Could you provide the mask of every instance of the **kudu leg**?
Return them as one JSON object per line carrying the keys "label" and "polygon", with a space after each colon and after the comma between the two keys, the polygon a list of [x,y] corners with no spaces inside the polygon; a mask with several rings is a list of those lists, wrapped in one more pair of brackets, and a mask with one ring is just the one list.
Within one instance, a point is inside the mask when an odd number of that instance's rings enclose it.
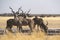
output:
{"label": "kudu leg", "polygon": [[33,32],[32,27],[32,25],[29,25],[30,31]]}
{"label": "kudu leg", "polygon": [[37,25],[37,33],[39,30],[39,25]]}
{"label": "kudu leg", "polygon": [[37,24],[34,24],[33,29],[35,29],[36,25]]}
{"label": "kudu leg", "polygon": [[19,32],[20,32],[24,31],[22,30],[22,26],[20,24],[19,28]]}

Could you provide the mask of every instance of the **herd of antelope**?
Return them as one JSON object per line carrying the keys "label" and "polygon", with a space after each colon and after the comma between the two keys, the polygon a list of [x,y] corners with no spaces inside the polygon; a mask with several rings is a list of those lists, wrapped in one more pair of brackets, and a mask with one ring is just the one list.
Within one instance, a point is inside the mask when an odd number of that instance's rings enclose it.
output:
{"label": "herd of antelope", "polygon": [[[28,25],[30,29],[30,32],[33,32],[33,30],[36,26],[37,25],[38,30],[39,28],[43,29],[46,34],[47,32],[48,26],[47,28],[48,22],[47,22],[46,26],[44,23],[42,18],[38,18],[36,15],[35,18],[31,19],[29,19],[25,18],[30,16],[29,15],[28,12],[29,14],[30,10],[27,12],[25,12],[21,9],[22,7],[19,8],[17,12],[14,12],[12,8],[10,7],[9,7],[11,10],[14,16],[14,19],[9,19],[7,20],[6,29],[10,31],[12,31],[12,30],[13,25],[18,27],[16,28],[20,31],[18,32],[22,32],[23,28],[22,30],[22,26],[24,26]],[[18,12],[21,11],[21,13]]]}
{"label": "herd of antelope", "polygon": [[[43,19],[41,17],[39,18],[38,16],[34,16],[34,18],[33,19],[29,19],[30,16],[31,17],[30,13],[29,15],[30,10],[27,12],[25,12],[21,9],[22,7],[19,8],[17,12],[13,11],[14,10],[10,7],[9,7],[12,12],[14,16],[14,18],[12,19],[8,19],[6,23],[7,23],[6,26],[6,28],[5,29],[1,29],[0,27],[0,34],[2,34],[6,33],[6,29],[7,30],[11,32],[14,30],[12,30],[13,26],[16,26],[18,31],[18,32],[22,32],[26,31],[27,32],[32,33],[35,29],[37,27],[37,32],[40,30],[44,32],[49,35],[54,34],[60,34],[60,29],[55,28],[57,29],[52,28],[54,29],[50,29],[47,27],[48,23],[46,20],[47,24],[45,24]],[[23,30],[23,27],[22,26],[26,27],[27,26],[28,26],[30,30],[26,29],[28,30]],[[22,13],[19,12],[20,10],[21,12]],[[28,18],[27,18],[27,17],[28,17]],[[37,26],[36,26],[36,25],[37,25]]]}

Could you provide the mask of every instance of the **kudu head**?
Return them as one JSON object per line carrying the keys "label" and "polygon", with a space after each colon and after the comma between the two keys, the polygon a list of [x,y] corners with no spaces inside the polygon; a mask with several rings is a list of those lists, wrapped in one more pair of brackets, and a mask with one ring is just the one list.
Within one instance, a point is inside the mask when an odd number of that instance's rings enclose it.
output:
{"label": "kudu head", "polygon": [[25,18],[26,18],[26,12],[24,12],[21,8],[22,13],[21,11],[20,16],[21,16]]}
{"label": "kudu head", "polygon": [[15,16],[19,14],[19,10],[20,11],[22,7],[19,8],[18,11],[14,12],[16,11],[12,11],[14,10],[10,7],[8,8],[10,8],[12,12]]}
{"label": "kudu head", "polygon": [[17,20],[19,19],[18,14],[19,16],[19,11],[20,11],[22,7],[19,8],[17,12],[14,12],[12,8],[10,7],[9,7],[11,10],[14,16],[14,19]]}

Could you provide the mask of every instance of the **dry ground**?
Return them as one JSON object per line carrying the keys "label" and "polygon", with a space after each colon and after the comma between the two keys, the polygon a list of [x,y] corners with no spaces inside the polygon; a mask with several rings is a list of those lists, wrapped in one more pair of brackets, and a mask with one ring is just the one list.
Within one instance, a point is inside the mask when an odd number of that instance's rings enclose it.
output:
{"label": "dry ground", "polygon": [[[18,33],[14,33],[6,32],[8,33],[4,35],[0,35],[0,40],[60,40],[60,35],[52,35],[48,36],[50,35],[45,35],[45,33],[40,31],[38,32],[34,31],[34,33],[33,31],[31,35],[29,35],[26,33],[22,33],[16,32]],[[48,28],[60,28],[60,17],[47,17],[49,18],[46,17],[44,18],[43,18],[45,25],[46,23],[46,19],[48,22]],[[12,17],[0,17],[0,28],[5,28],[6,26],[6,21],[11,18],[14,18]],[[31,19],[32,19],[32,18],[31,17]]]}

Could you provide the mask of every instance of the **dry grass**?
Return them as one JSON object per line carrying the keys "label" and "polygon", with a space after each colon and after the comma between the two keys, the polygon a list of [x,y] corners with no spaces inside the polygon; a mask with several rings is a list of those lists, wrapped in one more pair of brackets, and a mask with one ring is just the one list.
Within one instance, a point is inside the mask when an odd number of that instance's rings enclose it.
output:
{"label": "dry grass", "polygon": [[[26,33],[22,33],[16,32],[18,33],[14,33],[6,32],[8,33],[4,35],[0,35],[0,40],[60,40],[60,35],[54,35],[48,36],[50,35],[45,35],[45,33],[40,31],[38,32],[37,33],[35,29],[34,33],[33,31],[31,35],[29,35]],[[43,18],[43,19],[46,25],[46,19],[48,22],[48,27],[51,28],[60,28],[60,17],[50,17],[48,18],[47,17]],[[14,18],[12,17],[0,17],[0,28],[5,28],[6,26],[6,21],[11,18]],[[31,17],[31,19],[32,19],[32,18]]]}

